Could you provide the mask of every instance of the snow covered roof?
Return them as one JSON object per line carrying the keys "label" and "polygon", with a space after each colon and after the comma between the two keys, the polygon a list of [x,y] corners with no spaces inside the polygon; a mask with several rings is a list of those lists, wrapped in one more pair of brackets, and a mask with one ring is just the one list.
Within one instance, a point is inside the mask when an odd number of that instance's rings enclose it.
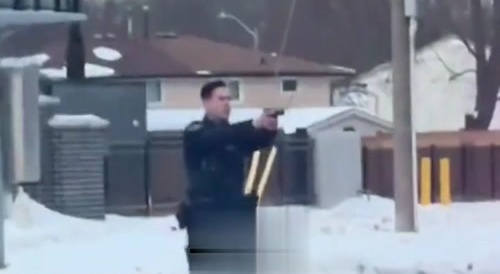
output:
{"label": "snow covered roof", "polygon": [[[298,129],[305,129],[319,122],[346,112],[355,108],[351,107],[315,107],[313,108],[294,108],[286,110],[285,114],[279,119],[279,126],[283,129],[285,133],[293,133]],[[203,118],[203,109],[153,109],[147,110],[147,130],[151,132],[158,131],[173,131],[182,130],[191,122]],[[251,119],[259,115],[263,110],[259,108],[234,108],[229,121],[233,123]]]}

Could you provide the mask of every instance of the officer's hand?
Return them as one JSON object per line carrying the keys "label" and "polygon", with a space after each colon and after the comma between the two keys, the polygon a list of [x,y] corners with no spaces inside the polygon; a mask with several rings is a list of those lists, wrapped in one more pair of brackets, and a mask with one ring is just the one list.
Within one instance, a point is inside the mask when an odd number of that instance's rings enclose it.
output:
{"label": "officer's hand", "polygon": [[256,118],[253,123],[256,128],[269,130],[272,131],[276,131],[278,128],[278,121],[277,117],[275,117],[267,115],[267,113],[263,113],[260,117]]}

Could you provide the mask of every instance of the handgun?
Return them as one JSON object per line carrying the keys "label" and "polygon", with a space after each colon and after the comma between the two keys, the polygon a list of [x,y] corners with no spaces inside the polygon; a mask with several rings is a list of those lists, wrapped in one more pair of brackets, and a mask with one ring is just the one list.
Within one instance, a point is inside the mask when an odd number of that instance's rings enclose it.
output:
{"label": "handgun", "polygon": [[264,109],[264,113],[266,113],[266,115],[270,117],[277,118],[285,114],[285,110],[283,109],[276,109],[266,108],[268,109]]}

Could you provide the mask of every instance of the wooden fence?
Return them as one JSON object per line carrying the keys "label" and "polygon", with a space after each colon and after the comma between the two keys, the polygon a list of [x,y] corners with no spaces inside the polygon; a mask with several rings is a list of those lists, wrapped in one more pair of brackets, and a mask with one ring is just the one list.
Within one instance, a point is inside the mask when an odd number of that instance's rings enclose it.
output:
{"label": "wooden fence", "polygon": [[[439,189],[446,189],[441,185],[449,173],[451,199],[458,201],[476,201],[496,199],[500,199],[500,131],[478,131],[476,132],[445,132],[421,134],[417,136],[419,172],[419,193],[422,193],[422,186],[430,185],[430,197],[432,202],[437,202],[441,194]],[[363,139],[363,166],[364,188],[375,194],[387,197],[393,197],[393,144],[391,135],[380,135]],[[429,169],[425,167],[426,159],[430,159]],[[447,161],[449,165],[449,170],[446,166]]]}
{"label": "wooden fence", "polygon": [[[107,208],[109,212],[131,215],[154,214],[160,214],[171,212],[182,199],[187,182],[183,161],[181,132],[156,132],[150,134],[146,143],[124,143],[111,145],[109,154],[106,160],[106,194]],[[311,141],[306,134],[297,133],[290,135],[280,134],[276,142],[278,151],[269,180],[267,190],[263,200],[264,204],[299,204],[312,203],[313,198],[312,193],[312,148]],[[259,177],[262,172],[263,164],[261,164],[257,173]],[[262,158],[266,158],[269,151],[263,151]]]}

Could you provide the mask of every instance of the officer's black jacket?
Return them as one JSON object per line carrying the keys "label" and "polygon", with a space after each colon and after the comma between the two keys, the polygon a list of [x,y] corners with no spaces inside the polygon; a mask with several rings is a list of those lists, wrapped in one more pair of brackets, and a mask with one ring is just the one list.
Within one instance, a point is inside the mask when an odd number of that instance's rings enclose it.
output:
{"label": "officer's black jacket", "polygon": [[197,204],[230,206],[235,205],[244,201],[244,160],[255,151],[272,145],[276,132],[254,128],[251,120],[233,124],[226,122],[214,122],[205,117],[202,121],[196,121],[187,126],[184,132],[184,159],[189,183],[187,197],[189,204]]}

